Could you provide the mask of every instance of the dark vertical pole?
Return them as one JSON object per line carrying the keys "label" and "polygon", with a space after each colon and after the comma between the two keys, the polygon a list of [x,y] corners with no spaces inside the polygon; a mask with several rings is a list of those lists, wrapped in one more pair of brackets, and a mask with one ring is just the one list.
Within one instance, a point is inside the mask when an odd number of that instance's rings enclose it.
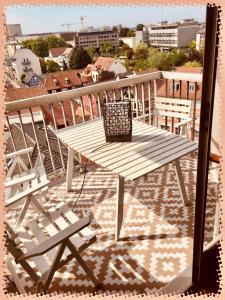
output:
{"label": "dark vertical pole", "polygon": [[192,279],[194,286],[197,286],[199,282],[203,251],[205,216],[207,193],[209,159],[210,151],[211,131],[213,111],[214,96],[217,64],[218,44],[218,24],[217,20],[218,16],[218,10],[216,6],[207,6],[206,17],[205,49],[203,74],[201,103],[200,126],[200,131],[198,153],[197,181],[196,192],[195,217],[194,234],[193,257],[193,262]]}

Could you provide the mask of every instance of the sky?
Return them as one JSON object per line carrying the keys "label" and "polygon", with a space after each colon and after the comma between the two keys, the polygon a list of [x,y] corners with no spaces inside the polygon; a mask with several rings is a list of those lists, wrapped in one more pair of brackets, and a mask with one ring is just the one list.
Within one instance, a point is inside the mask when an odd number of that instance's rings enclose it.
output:
{"label": "sky", "polygon": [[111,26],[121,24],[124,26],[133,27],[140,23],[147,24],[157,23],[163,20],[167,20],[170,22],[178,21],[185,18],[194,18],[201,22],[205,20],[205,12],[206,8],[203,6],[192,6],[188,5],[174,6],[139,6],[106,6],[104,5],[100,6],[8,6],[5,11],[7,24],[21,24],[22,34],[38,33],[63,31],[67,31],[67,27],[62,27],[62,24],[69,23],[77,23],[69,28],[73,31],[77,31],[81,28],[80,21],[80,16],[85,16],[84,22],[84,26],[94,26],[92,27]]}

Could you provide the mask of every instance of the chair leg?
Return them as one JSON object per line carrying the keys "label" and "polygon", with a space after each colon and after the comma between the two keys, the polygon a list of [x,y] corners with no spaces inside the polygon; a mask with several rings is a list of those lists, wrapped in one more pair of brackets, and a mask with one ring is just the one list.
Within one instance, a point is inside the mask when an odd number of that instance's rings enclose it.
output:
{"label": "chair leg", "polygon": [[73,255],[79,263],[84,270],[88,276],[93,282],[96,287],[100,286],[99,285],[99,283],[95,277],[92,272],[86,264],[85,262],[80,255],[71,242],[68,239],[67,244],[67,246],[70,250]]}
{"label": "chair leg", "polygon": [[66,247],[66,242],[62,243],[58,250],[54,260],[49,271],[48,271],[46,280],[45,281],[43,289],[44,289],[44,292],[48,292],[47,291],[49,287],[55,272],[57,271],[58,267],[59,264],[63,254]]}
{"label": "chair leg", "polygon": [[177,177],[179,190],[182,197],[183,202],[185,206],[191,205],[190,204],[190,202],[189,202],[185,188],[184,182],[181,169],[179,161],[179,159],[176,159],[174,162],[176,177]]}
{"label": "chair leg", "polygon": [[74,151],[70,146],[68,149],[68,155],[67,166],[66,183],[66,187],[67,191],[70,191],[71,190],[71,186],[73,174],[74,162]]}
{"label": "chair leg", "polygon": [[32,197],[28,196],[25,201],[24,205],[17,221],[16,226],[15,224],[15,228],[16,230],[19,226],[20,227],[21,224],[24,218],[29,206],[31,202],[31,198]]}

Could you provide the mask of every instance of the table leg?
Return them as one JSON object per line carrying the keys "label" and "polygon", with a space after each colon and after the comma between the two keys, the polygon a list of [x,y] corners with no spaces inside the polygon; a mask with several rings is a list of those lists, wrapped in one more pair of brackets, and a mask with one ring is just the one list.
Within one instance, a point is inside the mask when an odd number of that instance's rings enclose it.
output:
{"label": "table leg", "polygon": [[66,190],[69,191],[71,190],[71,186],[73,174],[74,162],[74,151],[70,146],[68,149],[67,169],[66,180]]}
{"label": "table leg", "polygon": [[177,176],[179,190],[182,197],[183,202],[185,206],[191,205],[190,204],[190,202],[189,202],[185,188],[184,182],[181,169],[179,161],[179,159],[176,159],[174,162],[175,168],[176,178]]}
{"label": "table leg", "polygon": [[118,241],[120,232],[122,226],[123,216],[123,211],[124,193],[124,177],[118,175],[117,178],[117,199],[116,216],[116,221],[115,236],[115,240]]}

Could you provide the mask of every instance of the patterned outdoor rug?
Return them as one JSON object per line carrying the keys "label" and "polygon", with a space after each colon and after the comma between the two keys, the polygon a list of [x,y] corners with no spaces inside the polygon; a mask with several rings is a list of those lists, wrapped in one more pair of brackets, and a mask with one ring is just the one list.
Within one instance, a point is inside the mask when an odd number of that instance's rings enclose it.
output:
{"label": "patterned outdoor rug", "polygon": [[[157,293],[191,263],[192,259],[194,206],[196,175],[196,157],[187,156],[180,160],[188,196],[192,204],[188,207],[184,207],[179,191],[172,163],[133,182],[125,181],[125,201],[124,218],[119,242],[115,242],[114,237],[116,201],[116,176],[110,172],[93,164],[89,165],[82,194],[74,210],[80,217],[87,216],[91,219],[91,228],[97,233],[97,241],[82,253],[82,257],[93,271],[95,276],[103,286],[103,291],[118,292],[116,291],[143,293]],[[58,271],[55,275],[52,283],[49,292],[68,293],[74,293],[82,291],[94,292],[93,283],[88,279],[82,268],[73,259],[69,264]],[[75,174],[72,185],[73,192],[67,193],[65,189],[65,176],[53,181],[45,197],[44,208],[49,209],[61,201],[73,205],[80,191],[83,175]],[[217,177],[210,175],[208,194],[206,229],[206,243],[212,239],[215,203],[217,195]],[[13,224],[19,210],[11,210],[5,217]],[[26,280],[28,288],[32,286],[32,282],[21,272],[22,280]],[[30,209],[26,219],[34,218],[34,212]]]}

